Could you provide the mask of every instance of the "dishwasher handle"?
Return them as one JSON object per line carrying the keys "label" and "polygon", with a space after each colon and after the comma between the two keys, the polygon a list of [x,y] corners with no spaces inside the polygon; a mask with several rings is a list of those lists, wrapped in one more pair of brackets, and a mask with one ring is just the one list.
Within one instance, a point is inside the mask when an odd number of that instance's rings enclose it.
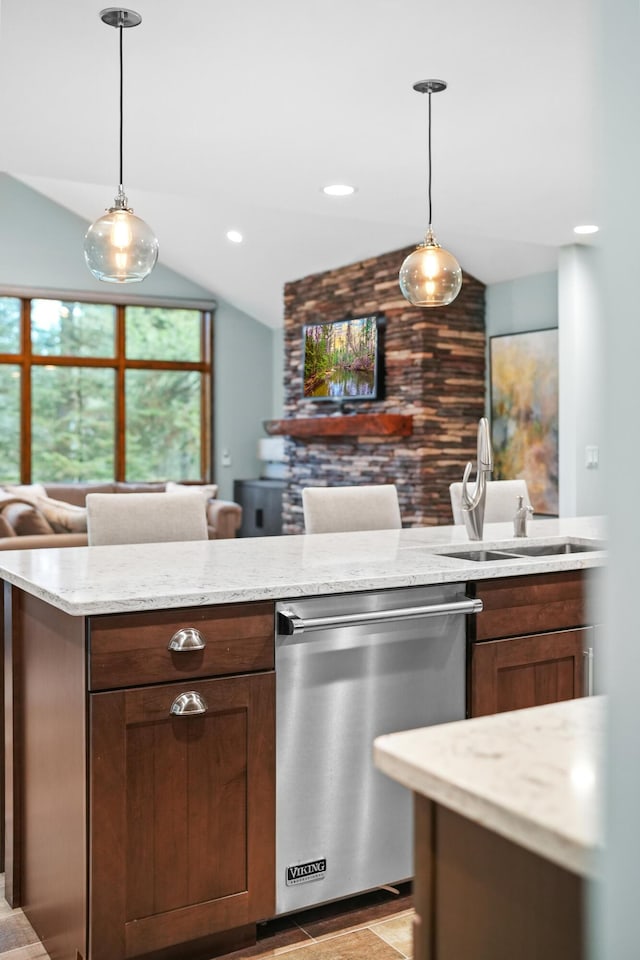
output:
{"label": "dishwasher handle", "polygon": [[279,610],[278,615],[278,635],[300,635],[304,633],[329,628],[379,624],[396,621],[404,621],[455,614],[469,615],[481,612],[484,604],[481,599],[468,599],[421,606],[385,610],[373,612],[365,612],[303,619],[291,610]]}

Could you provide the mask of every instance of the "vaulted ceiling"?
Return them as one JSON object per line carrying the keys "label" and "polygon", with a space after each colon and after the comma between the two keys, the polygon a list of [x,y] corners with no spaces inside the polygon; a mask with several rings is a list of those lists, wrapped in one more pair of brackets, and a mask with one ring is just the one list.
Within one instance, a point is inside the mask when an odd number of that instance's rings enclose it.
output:
{"label": "vaulted ceiling", "polygon": [[[124,181],[131,205],[159,236],[160,261],[271,326],[281,325],[284,282],[420,241],[426,228],[427,98],[411,90],[414,82],[431,77],[446,79],[449,89],[433,98],[433,222],[439,241],[455,253],[464,269],[488,284],[555,268],[558,248],[575,241],[574,225],[597,220],[594,195],[595,168],[596,80],[590,5],[582,0],[310,0],[183,0],[134,0],[143,24],[124,33]],[[113,201],[118,177],[118,37],[98,19],[101,6],[86,0],[0,0],[0,168],[91,222]],[[358,192],[345,199],[327,198],[321,186],[337,182],[354,183]],[[225,237],[231,227],[243,232],[245,242],[233,245]]]}

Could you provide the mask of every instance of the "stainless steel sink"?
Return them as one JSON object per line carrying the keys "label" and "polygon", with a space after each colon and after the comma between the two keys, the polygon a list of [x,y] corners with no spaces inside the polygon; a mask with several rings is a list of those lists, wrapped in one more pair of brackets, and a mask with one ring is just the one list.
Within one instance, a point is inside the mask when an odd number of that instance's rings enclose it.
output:
{"label": "stainless steel sink", "polygon": [[585,552],[603,550],[605,546],[597,542],[589,543],[580,543],[568,540],[559,543],[545,544],[524,544],[502,550],[492,549],[464,549],[439,554],[442,556],[479,562],[483,562],[499,560],[511,560],[529,557],[542,557],[567,555]]}
{"label": "stainless steel sink", "polygon": [[493,550],[480,549],[476,550],[463,550],[456,552],[439,553],[440,556],[445,556],[451,558],[469,560],[477,562],[484,562],[498,560],[512,560],[517,556],[513,553],[504,552]]}
{"label": "stainless steel sink", "polygon": [[519,546],[511,551],[513,555],[538,557],[543,556],[552,556],[565,555],[605,549],[599,544],[589,544],[570,542],[541,545],[525,545]]}

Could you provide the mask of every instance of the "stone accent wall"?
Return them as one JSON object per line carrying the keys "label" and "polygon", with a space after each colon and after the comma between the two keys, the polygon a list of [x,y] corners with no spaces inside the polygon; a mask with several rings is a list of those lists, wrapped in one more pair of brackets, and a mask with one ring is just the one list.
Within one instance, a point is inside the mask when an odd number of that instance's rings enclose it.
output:
{"label": "stone accent wall", "polygon": [[452,523],[448,484],[461,478],[466,461],[475,460],[477,421],[484,413],[485,372],[484,285],[465,273],[460,295],[446,308],[414,308],[403,298],[398,285],[398,271],[410,247],[286,284],[285,289],[285,417],[314,417],[340,413],[339,403],[311,401],[302,397],[303,385],[302,326],[381,311],[385,316],[385,395],[383,401],[358,401],[347,405],[350,413],[397,413],[413,415],[413,435],[403,438],[342,438],[334,440],[286,440],[289,480],[283,499],[283,533],[302,533],[304,529],[300,491],[306,486],[396,483],[404,527]]}

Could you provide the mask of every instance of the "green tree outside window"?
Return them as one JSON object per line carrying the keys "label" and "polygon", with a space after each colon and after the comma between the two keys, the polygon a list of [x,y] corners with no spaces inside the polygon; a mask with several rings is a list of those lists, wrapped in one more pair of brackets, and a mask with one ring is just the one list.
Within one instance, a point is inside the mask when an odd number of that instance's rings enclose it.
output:
{"label": "green tree outside window", "polygon": [[[137,305],[122,307],[65,300],[0,298],[0,482],[147,480],[205,480],[210,415],[203,398],[211,396],[211,366],[205,341],[209,318],[201,310]],[[32,442],[26,458],[21,447],[29,434]],[[23,336],[21,325],[23,315],[27,326]],[[20,466],[30,462],[29,472]],[[117,433],[121,423],[124,437]]]}

